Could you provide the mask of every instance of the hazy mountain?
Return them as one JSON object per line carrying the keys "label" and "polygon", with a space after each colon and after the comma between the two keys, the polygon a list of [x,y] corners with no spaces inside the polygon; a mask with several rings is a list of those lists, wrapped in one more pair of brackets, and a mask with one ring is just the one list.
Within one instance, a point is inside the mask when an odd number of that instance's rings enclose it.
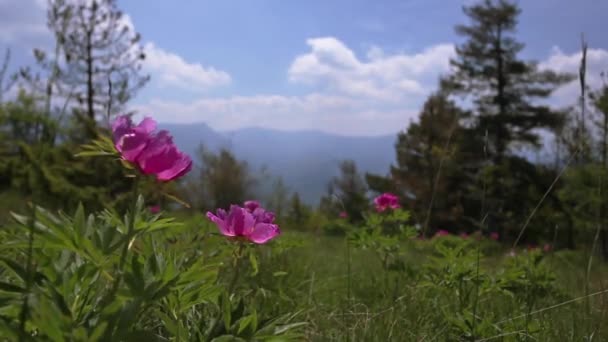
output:
{"label": "hazy mountain", "polygon": [[248,128],[227,132],[217,132],[202,122],[195,124],[161,124],[162,128],[170,130],[175,139],[176,144],[185,151],[193,154],[200,142],[213,151],[226,146],[240,159],[245,159],[256,171],[265,166],[268,173],[281,177],[291,190],[299,192],[305,202],[316,203],[321,195],[325,193],[327,184],[338,172],[338,163],[345,159],[353,159],[362,173],[367,172],[386,174],[394,160],[394,151],[395,135],[368,137],[338,136],[317,131],[301,131],[291,132],[260,128]]}

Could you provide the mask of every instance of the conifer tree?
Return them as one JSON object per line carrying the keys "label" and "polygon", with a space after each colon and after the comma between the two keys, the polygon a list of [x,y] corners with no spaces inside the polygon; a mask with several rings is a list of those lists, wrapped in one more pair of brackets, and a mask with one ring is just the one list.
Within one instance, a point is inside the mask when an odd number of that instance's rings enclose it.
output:
{"label": "conifer tree", "polygon": [[512,143],[518,143],[535,146],[539,144],[538,128],[551,128],[561,124],[561,116],[553,113],[549,107],[539,104],[537,100],[549,97],[556,88],[571,80],[573,76],[539,69],[536,62],[523,60],[518,56],[525,46],[515,36],[520,10],[516,3],[508,0],[484,0],[463,9],[470,21],[468,25],[457,25],[456,32],[467,40],[456,48],[456,57],[450,61],[454,71],[443,80],[443,86],[456,94],[466,94],[473,103],[478,122],[477,127],[481,133],[488,132],[490,157],[498,161],[508,154]]}
{"label": "conifer tree", "polygon": [[459,108],[441,92],[430,96],[425,103],[417,121],[411,123],[407,130],[398,135],[396,146],[396,164],[391,169],[392,177],[399,191],[404,206],[411,210],[414,220],[426,228],[443,228],[457,229],[464,214],[464,206],[463,197],[467,190],[467,185],[472,177],[471,173],[476,169],[476,151],[470,149],[465,154],[466,140],[474,138],[462,124],[468,114]]}

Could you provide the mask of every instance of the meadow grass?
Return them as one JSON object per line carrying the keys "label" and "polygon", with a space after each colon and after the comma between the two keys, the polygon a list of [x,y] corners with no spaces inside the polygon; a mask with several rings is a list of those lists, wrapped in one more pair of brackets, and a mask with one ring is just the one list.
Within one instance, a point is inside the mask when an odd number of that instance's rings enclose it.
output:
{"label": "meadow grass", "polygon": [[[128,214],[123,220],[105,212],[99,219],[87,218],[80,209],[72,216],[47,218],[44,212],[37,213],[35,242],[27,231],[34,221],[26,216],[18,217],[19,225],[7,224],[0,233],[3,255],[0,261],[7,267],[0,268],[0,332],[11,332],[16,336],[36,336],[35,340],[105,341],[120,335],[118,340],[135,341],[147,336],[155,341],[286,341],[608,341],[608,265],[590,257],[589,251],[551,251],[516,249],[514,255],[505,245],[487,238],[471,236],[466,239],[451,235],[422,240],[417,238],[398,238],[398,249],[391,245],[391,263],[386,262],[380,249],[364,248],[343,236],[283,229],[283,234],[264,246],[246,246],[246,253],[235,259],[235,254],[244,245],[226,239],[203,215],[171,217],[151,215],[143,209],[135,221],[139,237],[130,244],[127,261],[123,263],[120,253],[103,248],[105,241],[123,241],[107,237],[117,230],[124,232],[130,220]],[[99,320],[114,328],[104,330]],[[352,230],[364,229],[353,225]]]}
{"label": "meadow grass", "polygon": [[[583,339],[603,341],[608,339],[608,332],[605,326],[608,310],[608,293],[597,294],[607,290],[608,267],[601,263],[592,264],[588,280],[586,273],[588,254],[582,251],[560,251],[544,253],[519,249],[516,257],[509,256],[509,251],[494,241],[484,241],[479,244],[483,255],[479,262],[485,276],[483,293],[479,294],[477,314],[481,324],[474,333],[466,334],[472,328],[466,324],[474,295],[465,296],[462,291],[476,281],[474,273],[469,273],[460,279],[464,284],[453,284],[455,271],[448,261],[439,259],[439,267],[428,269],[432,258],[436,257],[435,246],[441,239],[459,240],[455,237],[438,238],[433,241],[419,241],[404,244],[405,267],[401,271],[388,272],[388,283],[380,263],[370,251],[350,249],[351,269],[348,273],[347,245],[344,238],[293,232],[288,232],[282,237],[283,243],[294,241],[297,246],[282,255],[278,264],[287,273],[280,281],[281,290],[287,294],[280,308],[287,311],[301,310],[308,324],[305,339],[312,341],[448,341],[456,340],[530,341],[579,341]],[[523,273],[512,264],[535,264],[527,270],[534,275]],[[268,287],[274,280],[261,274],[258,282]],[[430,278],[428,272],[438,272],[438,276]],[[476,243],[469,243],[468,248],[475,248]],[[464,263],[472,261],[465,258]]]}

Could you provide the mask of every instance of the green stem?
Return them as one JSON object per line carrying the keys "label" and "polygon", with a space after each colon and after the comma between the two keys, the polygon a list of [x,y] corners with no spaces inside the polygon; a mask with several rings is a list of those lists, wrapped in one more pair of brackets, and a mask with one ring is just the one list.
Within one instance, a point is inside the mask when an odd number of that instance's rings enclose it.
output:
{"label": "green stem", "polygon": [[123,270],[131,239],[132,239],[135,228],[135,220],[137,208],[138,196],[138,184],[139,186],[138,178],[135,178],[133,185],[133,199],[131,205],[130,213],[126,236],[125,235],[126,240],[122,250],[118,269],[120,273],[115,286],[118,287],[122,277]]}
{"label": "green stem", "polygon": [[[236,286],[239,277],[239,273],[242,257],[242,252],[246,245],[242,242],[239,242],[239,245],[233,254],[234,255],[233,262],[234,271],[228,287],[228,295],[225,300],[229,300],[230,296],[234,290]],[[212,326],[209,330],[209,334],[207,337],[206,341],[212,340],[219,332],[220,327],[220,323],[222,320],[222,314],[220,309],[220,318],[216,319]]]}
{"label": "green stem", "polygon": [[133,235],[135,224],[135,220],[137,207],[138,195],[138,187],[139,183],[138,178],[135,178],[133,185],[133,198],[131,208],[129,214],[129,220],[127,230],[125,237],[125,241],[122,249],[118,269],[118,274],[115,279],[111,289],[107,296],[101,303],[106,304],[111,300],[118,290],[119,287],[122,280],[123,271],[126,261],[126,257],[128,252],[128,248]]}
{"label": "green stem", "polygon": [[33,276],[33,261],[32,263],[33,255],[34,233],[34,227],[36,220],[36,206],[37,205],[33,204],[33,208],[31,221],[29,225],[28,251],[26,265],[26,277],[25,282],[26,290],[23,296],[23,300],[21,309],[19,317],[20,321],[20,330],[19,341],[26,341],[26,334],[25,327],[29,309],[29,297],[32,284]]}
{"label": "green stem", "polygon": [[233,260],[233,264],[234,268],[233,276],[229,284],[228,291],[230,295],[233,292],[239,277],[240,272],[239,272],[241,264],[242,256],[242,252],[245,247],[244,243],[240,242],[239,241],[239,246],[235,252],[235,256]]}

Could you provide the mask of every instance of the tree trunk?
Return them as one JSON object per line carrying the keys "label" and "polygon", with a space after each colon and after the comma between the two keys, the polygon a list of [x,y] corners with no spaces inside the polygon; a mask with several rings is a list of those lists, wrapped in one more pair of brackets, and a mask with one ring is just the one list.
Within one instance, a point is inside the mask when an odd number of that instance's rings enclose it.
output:
{"label": "tree trunk", "polygon": [[506,150],[504,131],[506,111],[505,90],[506,84],[503,54],[501,43],[502,33],[500,25],[497,29],[497,38],[495,46],[496,60],[497,96],[495,100],[496,104],[498,104],[498,117],[495,123],[494,131],[495,137],[496,152],[499,163],[500,162]]}
{"label": "tree trunk", "polygon": [[86,51],[87,53],[86,59],[87,85],[87,116],[90,121],[94,122],[95,118],[93,96],[94,98],[93,79],[93,74],[94,72],[93,67],[92,44],[92,32],[90,29],[87,33]]}

